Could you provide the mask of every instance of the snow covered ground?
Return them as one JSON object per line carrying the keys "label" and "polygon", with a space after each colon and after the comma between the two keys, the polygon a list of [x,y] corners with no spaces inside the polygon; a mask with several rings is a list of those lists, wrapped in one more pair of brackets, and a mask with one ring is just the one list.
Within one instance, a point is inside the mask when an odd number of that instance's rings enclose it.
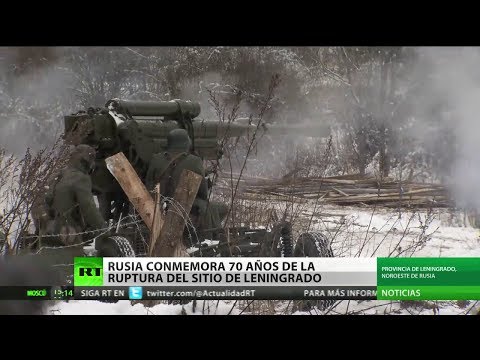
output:
{"label": "snow covered ground", "polygon": [[[480,256],[480,231],[470,226],[462,214],[439,209],[433,211],[409,212],[375,208],[322,206],[314,211],[318,215],[313,217],[310,231],[320,231],[328,235],[331,240],[335,255],[345,257],[414,256],[455,256],[476,257]],[[244,301],[198,301],[194,310],[191,303],[183,306],[163,303],[151,308],[146,308],[140,304],[133,305],[128,301],[123,301],[113,304],[103,303],[96,301],[74,301],[56,304],[48,309],[48,313],[54,315],[80,314],[84,315],[97,314],[165,315],[195,315],[208,314],[212,315],[261,314],[294,314],[299,315],[322,314],[399,314],[450,315],[471,313],[480,305],[475,301],[402,302],[394,301],[340,301],[324,313],[314,308],[307,311],[299,311],[296,302],[282,301],[256,301],[252,303]],[[297,222],[295,234],[308,227],[312,210],[303,212],[302,220]]]}
{"label": "snow covered ground", "polygon": [[201,315],[205,314],[216,315],[237,315],[241,310],[232,307],[234,301],[229,302],[219,301],[205,301],[205,306],[203,301],[198,301],[194,312],[191,303],[184,305],[175,305],[163,303],[150,308],[145,307],[141,304],[133,304],[129,300],[124,300],[114,304],[103,303],[98,301],[73,301],[66,303],[60,303],[48,308],[47,313],[53,315],[183,315]]}
{"label": "snow covered ground", "polygon": [[184,305],[178,305],[160,304],[153,307],[147,308],[140,304],[133,305],[127,300],[112,304],[108,304],[95,301],[74,301],[58,304],[47,309],[45,314],[50,315],[253,315],[292,315],[337,315],[341,314],[358,315],[459,315],[472,314],[478,307],[478,303],[474,301],[470,302],[441,301],[435,302],[402,303],[393,301],[357,301],[353,300],[340,302],[334,305],[334,309],[323,312],[315,308],[305,311],[291,311],[292,307],[288,302],[280,301],[262,302],[258,300],[250,311],[245,304],[239,305],[232,301],[198,301],[194,312],[191,303]]}

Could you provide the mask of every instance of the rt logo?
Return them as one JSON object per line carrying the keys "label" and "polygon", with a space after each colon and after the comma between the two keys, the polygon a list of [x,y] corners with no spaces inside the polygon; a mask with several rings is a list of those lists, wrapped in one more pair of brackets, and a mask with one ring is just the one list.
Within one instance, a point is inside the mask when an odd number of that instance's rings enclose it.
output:
{"label": "rt logo", "polygon": [[142,287],[129,287],[129,299],[132,300],[138,300],[142,299]]}
{"label": "rt logo", "polygon": [[101,274],[101,268],[79,268],[79,276],[100,276]]}

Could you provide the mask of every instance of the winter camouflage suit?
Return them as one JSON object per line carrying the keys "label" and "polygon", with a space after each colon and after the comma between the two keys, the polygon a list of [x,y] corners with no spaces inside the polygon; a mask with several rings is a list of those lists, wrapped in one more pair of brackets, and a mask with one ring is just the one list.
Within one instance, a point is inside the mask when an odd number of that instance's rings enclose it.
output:
{"label": "winter camouflage suit", "polygon": [[221,222],[227,213],[227,208],[224,204],[208,201],[208,185],[205,176],[205,169],[201,158],[190,153],[191,141],[186,130],[182,129],[175,129],[170,132],[167,138],[167,151],[163,153],[159,153],[154,155],[150,163],[146,177],[146,186],[151,192],[158,182],[160,186],[161,195],[168,197],[173,197],[174,192],[178,184],[183,170],[189,170],[202,176],[202,180],[190,214],[191,219],[196,228],[205,229],[217,228],[221,226]]}

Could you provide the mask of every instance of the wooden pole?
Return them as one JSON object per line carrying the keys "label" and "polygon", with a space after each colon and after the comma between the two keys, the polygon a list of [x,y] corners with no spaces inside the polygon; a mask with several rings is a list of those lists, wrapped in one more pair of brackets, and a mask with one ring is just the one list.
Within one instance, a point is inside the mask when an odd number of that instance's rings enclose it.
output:
{"label": "wooden pole", "polygon": [[160,185],[161,184],[157,184],[155,188],[155,202],[154,217],[153,224],[151,232],[151,236],[149,250],[149,256],[152,256],[153,252],[153,248],[155,247],[156,242],[160,235],[161,230],[164,222],[163,217],[160,198],[161,198]]}
{"label": "wooden pole", "polygon": [[123,153],[118,153],[106,159],[107,168],[117,180],[127,196],[151,232],[151,238],[149,256],[159,257],[188,256],[183,245],[183,233],[185,226],[185,221],[188,217],[195,198],[202,180],[201,176],[189,170],[184,170],[181,175],[179,183],[174,193],[173,202],[164,218],[160,203],[160,186],[156,185],[156,201],[154,201],[128,160]]}
{"label": "wooden pole", "polygon": [[[105,159],[105,161],[108,169],[118,182],[148,228],[152,232],[155,209],[155,203],[145,186],[128,160],[123,153],[118,153]],[[159,223],[155,224],[161,229],[163,222],[160,211]]]}
{"label": "wooden pole", "polygon": [[185,220],[187,220],[202,180],[202,176],[188,170],[184,170],[181,175],[173,197],[173,204],[170,204],[165,219],[163,226],[160,232],[160,236],[152,250],[153,256],[158,257],[188,256],[184,250],[183,241],[183,233],[185,226]]}
{"label": "wooden pole", "polygon": [[[194,200],[197,194],[202,178],[201,176],[185,169],[182,173],[174,195],[174,205],[170,204],[164,221],[161,226],[158,239],[152,237],[150,249],[150,256],[159,257],[188,257],[183,241],[183,232],[185,225],[185,217],[188,217]],[[153,307],[160,304],[161,300],[141,300],[140,302],[146,307]],[[185,210],[180,212],[179,206]],[[156,188],[159,190],[159,186]]]}
{"label": "wooden pole", "polygon": [[[107,168],[117,180],[133,205],[151,231],[150,256],[161,257],[188,257],[183,241],[183,233],[185,225],[185,221],[188,217],[195,198],[202,180],[201,176],[188,170],[184,170],[181,175],[179,183],[175,191],[173,205],[171,204],[164,219],[161,207],[160,196],[160,185],[156,185],[156,197],[154,201],[126,157],[121,152],[106,159]],[[141,302],[145,307],[153,307],[161,302],[157,300],[140,300],[131,302],[133,303]],[[182,207],[183,211],[179,212]]]}

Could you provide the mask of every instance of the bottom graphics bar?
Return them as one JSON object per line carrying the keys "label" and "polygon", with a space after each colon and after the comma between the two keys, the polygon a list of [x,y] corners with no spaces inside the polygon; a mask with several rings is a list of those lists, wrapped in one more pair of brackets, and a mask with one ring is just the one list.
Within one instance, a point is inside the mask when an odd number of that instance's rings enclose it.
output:
{"label": "bottom graphics bar", "polygon": [[480,300],[480,286],[450,286],[388,286],[342,286],[306,287],[296,286],[284,287],[268,286],[246,287],[230,287],[216,286],[194,287],[189,286],[159,287],[118,286],[114,287],[102,286],[84,287],[62,286],[57,287],[45,286],[30,287],[20,286],[0,286],[0,300],[103,300],[107,301],[128,300],[191,300],[195,299],[214,300],[246,299],[257,300],[452,300]]}
{"label": "bottom graphics bar", "polygon": [[377,300],[377,290],[375,286],[346,286],[336,287],[332,286],[320,287],[273,287],[269,286],[249,287],[223,287],[215,286],[195,288],[186,286],[182,287],[140,287],[136,286],[110,287],[105,286],[83,287],[10,287],[0,287],[0,300],[104,300],[108,301],[125,300],[154,300],[185,299],[223,300],[234,299],[269,300],[321,300],[325,299],[342,300]]}
{"label": "bottom graphics bar", "polygon": [[74,292],[74,299],[85,300],[89,299],[96,300],[102,299],[121,300],[143,299],[147,300],[166,299],[238,299],[273,300],[288,300],[323,299],[350,300],[354,299],[369,300],[376,300],[376,287],[313,287],[309,288],[301,287],[269,287],[265,286],[259,287],[220,287],[216,286],[196,288],[188,287],[176,287],[75,287]]}

